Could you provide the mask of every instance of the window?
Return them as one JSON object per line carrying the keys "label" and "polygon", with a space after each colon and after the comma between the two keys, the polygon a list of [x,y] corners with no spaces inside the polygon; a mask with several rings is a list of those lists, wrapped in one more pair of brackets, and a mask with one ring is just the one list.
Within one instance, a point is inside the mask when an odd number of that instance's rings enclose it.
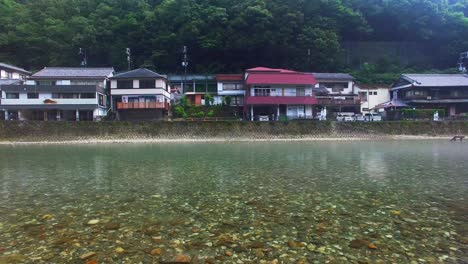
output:
{"label": "window", "polygon": [[238,106],[243,105],[243,97],[237,96],[233,97],[232,98],[231,105]]}
{"label": "window", "polygon": [[331,88],[332,92],[334,93],[338,93],[343,92],[346,87],[347,89],[347,83],[325,83],[326,87]]}
{"label": "window", "polygon": [[30,99],[37,99],[39,98],[39,94],[37,93],[27,93],[27,98]]}
{"label": "window", "polygon": [[223,90],[239,90],[243,89],[243,85],[240,83],[223,83]]}
{"label": "window", "polygon": [[99,93],[98,103],[100,106],[104,106],[105,104],[104,95],[100,94]]}
{"label": "window", "polygon": [[50,85],[54,85],[57,83],[54,81],[42,80],[40,81],[36,81],[36,84],[39,85],[45,86]]}
{"label": "window", "polygon": [[269,89],[254,89],[254,96],[270,96],[271,92],[271,90]]}
{"label": "window", "polygon": [[97,81],[89,80],[71,80],[71,85],[88,85],[97,86],[98,84],[102,84],[102,82],[95,80]]}
{"label": "window", "polygon": [[96,98],[96,94],[94,93],[81,93],[80,98],[87,99],[89,99]]}
{"label": "window", "polygon": [[118,80],[117,83],[117,88],[120,89],[132,89],[133,87],[133,81],[131,80]]}
{"label": "window", "polygon": [[296,96],[305,96],[305,88],[297,88],[296,91]]}
{"label": "window", "polygon": [[6,95],[6,99],[19,99],[19,93],[8,93],[7,91]]}
{"label": "window", "polygon": [[377,92],[373,92],[373,95],[377,95],[378,93]]}
{"label": "window", "polygon": [[79,94],[77,93],[52,93],[52,98],[55,99],[74,99],[79,98]]}
{"label": "window", "polygon": [[153,80],[139,80],[139,88],[155,88],[156,86],[156,82],[153,78]]}

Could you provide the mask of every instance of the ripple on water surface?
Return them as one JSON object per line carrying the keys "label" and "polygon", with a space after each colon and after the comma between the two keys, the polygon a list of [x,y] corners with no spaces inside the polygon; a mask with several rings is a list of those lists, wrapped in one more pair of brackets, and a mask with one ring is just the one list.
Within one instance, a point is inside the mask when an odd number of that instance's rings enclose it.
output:
{"label": "ripple on water surface", "polygon": [[81,146],[0,146],[0,263],[149,263],[174,260],[201,263],[245,262],[322,263],[328,260],[334,263],[460,263],[467,261],[468,225],[467,183],[468,177],[468,145],[434,141],[389,142],[233,143],[87,145]]}

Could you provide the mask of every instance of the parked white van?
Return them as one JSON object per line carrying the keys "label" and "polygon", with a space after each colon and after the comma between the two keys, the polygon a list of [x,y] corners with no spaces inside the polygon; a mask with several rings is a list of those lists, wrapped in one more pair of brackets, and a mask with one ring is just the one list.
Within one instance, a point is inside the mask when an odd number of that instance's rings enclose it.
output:
{"label": "parked white van", "polygon": [[365,121],[373,122],[371,121],[382,121],[382,116],[377,113],[367,113],[364,115]]}
{"label": "parked white van", "polygon": [[339,121],[343,121],[347,122],[351,121],[355,121],[354,114],[355,113],[349,112],[341,112],[337,113],[337,115],[336,120]]}

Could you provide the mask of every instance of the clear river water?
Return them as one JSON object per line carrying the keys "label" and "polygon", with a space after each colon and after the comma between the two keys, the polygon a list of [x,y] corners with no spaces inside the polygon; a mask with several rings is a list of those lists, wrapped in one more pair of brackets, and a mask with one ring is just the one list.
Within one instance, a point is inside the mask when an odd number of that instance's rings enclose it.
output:
{"label": "clear river water", "polygon": [[173,261],[199,263],[468,263],[468,144],[442,141],[385,141],[377,142],[357,141],[353,142],[280,142],[133,144],[0,146],[0,263],[161,263]]}

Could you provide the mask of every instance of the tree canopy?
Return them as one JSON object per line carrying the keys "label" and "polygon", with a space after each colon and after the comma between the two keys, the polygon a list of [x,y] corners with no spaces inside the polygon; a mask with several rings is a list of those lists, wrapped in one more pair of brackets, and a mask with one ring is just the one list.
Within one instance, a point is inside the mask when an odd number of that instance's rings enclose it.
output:
{"label": "tree canopy", "polygon": [[236,72],[249,67],[261,65],[311,71],[334,71],[348,68],[343,58],[343,41],[414,41],[427,43],[432,56],[437,56],[436,64],[427,67],[453,67],[459,53],[468,50],[468,0],[154,0],[0,0],[0,60],[33,70],[48,66],[76,66],[80,65],[79,48],[87,49],[89,66],[113,66],[119,71],[127,68],[125,48],[131,48],[134,67],[144,66],[163,72],[181,72],[182,47],[186,45],[189,49],[189,72]]}

